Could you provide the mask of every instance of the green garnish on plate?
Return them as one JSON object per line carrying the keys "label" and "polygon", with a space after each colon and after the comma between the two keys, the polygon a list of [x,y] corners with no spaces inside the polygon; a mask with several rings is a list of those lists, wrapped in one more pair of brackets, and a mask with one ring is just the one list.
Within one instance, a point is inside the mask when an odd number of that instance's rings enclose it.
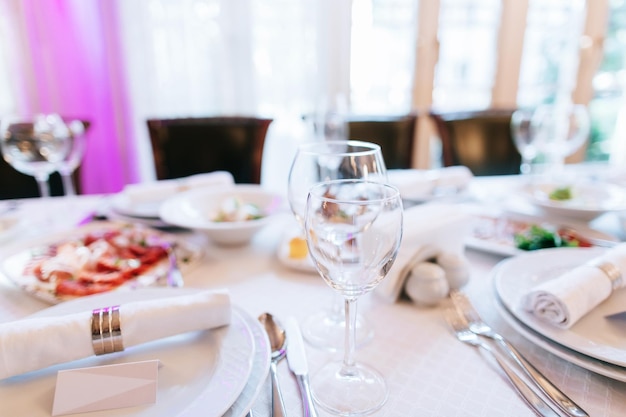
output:
{"label": "green garnish on plate", "polygon": [[576,240],[572,240],[564,238],[557,232],[535,225],[531,225],[528,229],[521,233],[515,234],[514,237],[515,246],[519,249],[529,251],[547,248],[564,247],[578,247],[580,243]]}
{"label": "green garnish on plate", "polygon": [[571,199],[573,197],[572,190],[570,186],[565,186],[563,187],[559,187],[553,190],[549,195],[550,200],[562,201]]}

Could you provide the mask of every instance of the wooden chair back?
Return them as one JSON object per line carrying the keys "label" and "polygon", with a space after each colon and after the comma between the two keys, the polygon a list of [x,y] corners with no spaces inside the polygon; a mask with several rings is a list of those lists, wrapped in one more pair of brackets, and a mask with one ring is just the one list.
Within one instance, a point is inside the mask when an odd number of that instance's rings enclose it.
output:
{"label": "wooden chair back", "polygon": [[490,175],[496,175],[519,174],[520,170],[521,156],[513,141],[510,124],[514,110],[491,110],[443,113],[431,113],[441,139],[442,151],[442,162],[443,166],[463,165],[468,167],[475,176]]}
{"label": "wooden chair back", "polygon": [[384,161],[387,169],[405,169],[412,168],[412,159],[415,142],[415,134],[417,122],[417,115],[413,114],[398,116],[383,116],[369,117],[363,116],[353,117],[348,121],[349,139],[359,140],[376,143],[381,146]]}
{"label": "wooden chair back", "polygon": [[231,172],[236,183],[260,183],[263,151],[266,134],[272,119],[252,117],[224,116],[226,117],[208,117],[161,119],[151,119],[147,121],[153,153],[157,179],[167,179],[178,178],[200,173],[222,170]]}

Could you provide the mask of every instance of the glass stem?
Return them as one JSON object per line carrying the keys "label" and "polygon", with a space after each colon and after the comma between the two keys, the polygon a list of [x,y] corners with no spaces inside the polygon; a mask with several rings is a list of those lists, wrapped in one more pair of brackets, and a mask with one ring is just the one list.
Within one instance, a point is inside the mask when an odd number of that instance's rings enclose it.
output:
{"label": "glass stem", "polygon": [[356,327],[357,309],[356,298],[352,297],[345,297],[345,320],[346,324],[345,329],[345,349],[343,363],[343,370],[349,372],[350,368],[353,368],[355,364],[354,355],[356,348]]}
{"label": "glass stem", "polygon": [[75,196],[76,194],[71,173],[64,172],[60,172],[60,173],[62,180],[64,191],[66,196]]}
{"label": "glass stem", "polygon": [[48,179],[49,178],[45,177],[36,176],[35,178],[37,182],[39,189],[41,197],[50,197],[50,192],[48,186]]}

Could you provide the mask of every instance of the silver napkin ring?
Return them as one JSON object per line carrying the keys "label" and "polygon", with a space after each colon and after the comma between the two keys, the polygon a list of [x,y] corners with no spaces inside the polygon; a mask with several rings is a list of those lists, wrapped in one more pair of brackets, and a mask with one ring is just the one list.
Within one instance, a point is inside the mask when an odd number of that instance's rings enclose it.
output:
{"label": "silver napkin ring", "polygon": [[622,274],[619,269],[613,264],[609,262],[603,261],[590,261],[589,265],[597,268],[604,272],[611,282],[612,284],[612,289],[615,290],[622,287],[623,282],[623,278]]}
{"label": "silver napkin ring", "polygon": [[109,353],[124,351],[119,313],[119,306],[111,306],[92,310],[91,327],[91,333],[93,350],[96,355],[101,355]]}

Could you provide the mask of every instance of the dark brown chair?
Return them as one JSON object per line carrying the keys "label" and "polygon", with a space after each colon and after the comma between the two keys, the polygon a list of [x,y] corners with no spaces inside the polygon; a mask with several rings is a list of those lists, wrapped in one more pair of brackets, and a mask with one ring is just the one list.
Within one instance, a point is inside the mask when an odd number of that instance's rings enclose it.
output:
{"label": "dark brown chair", "polygon": [[[0,156],[0,199],[36,198],[41,196],[36,180],[31,176],[22,173],[16,170]],[[51,174],[48,182],[51,196],[64,196],[64,191],[63,184],[61,178],[57,171]],[[73,172],[73,179],[76,191],[80,194],[80,166]],[[88,121],[82,121],[86,132],[92,123]],[[70,120],[68,117],[63,120]]]}
{"label": "dark brown chair", "polygon": [[513,110],[508,109],[442,113],[431,113],[441,139],[442,151],[442,162],[444,166],[465,165],[477,176],[488,175],[496,175],[519,174],[520,170],[521,156],[514,144],[511,132],[510,123]]}
{"label": "dark brown chair", "polygon": [[412,159],[415,140],[415,133],[417,121],[417,115],[413,114],[399,116],[378,116],[374,117],[360,116],[354,116],[349,119],[348,126],[350,139],[359,140],[376,143],[381,146],[384,161],[387,169],[405,169],[412,168]]}
{"label": "dark brown chair", "polygon": [[267,132],[272,118],[234,117],[214,117],[163,119],[151,119],[147,121],[153,152],[157,179],[168,179],[184,177],[195,174],[223,170],[232,173],[236,183],[260,183],[263,148]]}

